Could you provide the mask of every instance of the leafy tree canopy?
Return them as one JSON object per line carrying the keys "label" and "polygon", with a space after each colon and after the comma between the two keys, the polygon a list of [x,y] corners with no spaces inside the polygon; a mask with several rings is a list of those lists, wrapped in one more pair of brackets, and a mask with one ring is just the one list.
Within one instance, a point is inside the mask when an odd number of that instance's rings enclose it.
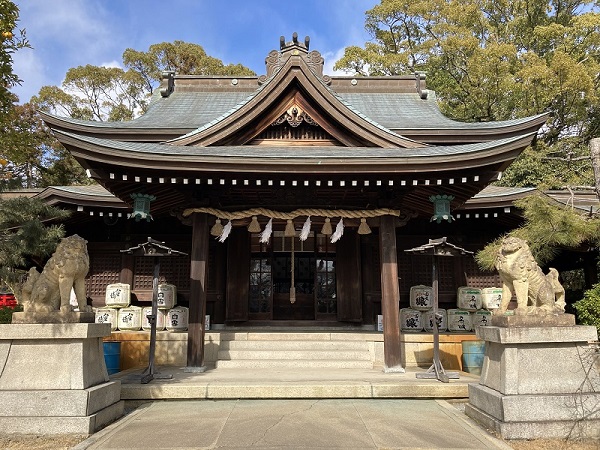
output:
{"label": "leafy tree canopy", "polygon": [[207,55],[202,46],[181,41],[151,45],[147,52],[127,48],[123,54],[124,69],[113,67],[101,67],[89,65],[69,69],[61,87],[51,86],[43,86],[38,95],[32,98],[32,103],[42,110],[83,120],[112,121],[130,120],[146,111],[152,94],[159,85],[164,71],[174,71],[181,74],[218,75],[231,75],[242,76],[255,74],[251,70],[241,65],[225,65],[221,60]]}
{"label": "leafy tree canopy", "polygon": [[[597,2],[582,0],[384,0],[366,12],[366,27],[373,39],[362,47],[349,47],[333,68],[361,75],[396,75],[414,71],[426,73],[429,87],[436,91],[442,110],[452,118],[467,121],[486,121],[505,120],[549,112],[549,119],[540,136],[544,146],[534,149],[548,157],[563,160],[560,183],[576,184],[590,175],[589,159],[584,168],[589,174],[582,174],[582,164],[569,164],[573,158],[588,154],[587,142],[600,133],[600,16]],[[525,163],[508,169],[503,184],[532,186],[551,177],[537,172],[538,162],[531,154],[522,156]],[[532,172],[523,169],[531,164]]]}
{"label": "leafy tree canopy", "polygon": [[197,44],[177,40],[172,43],[165,42],[151,45],[146,53],[129,48],[123,53],[123,61],[126,67],[141,75],[145,83],[145,90],[151,93],[158,85],[164,71],[173,71],[180,74],[195,75],[254,76],[254,72],[240,64],[225,64],[219,59],[207,55],[203,47]]}
{"label": "leafy tree canopy", "polygon": [[52,254],[57,244],[64,235],[64,228],[60,225],[47,225],[53,222],[67,217],[69,212],[46,205],[40,200],[23,197],[1,200],[0,203],[0,279],[11,287],[18,296],[19,286],[25,270],[33,264],[41,267],[46,258]]}
{"label": "leafy tree canopy", "polygon": [[4,0],[0,0],[0,119],[9,112],[17,98],[9,89],[20,83],[18,75],[14,73],[12,56],[18,49],[30,46],[25,35],[25,30],[16,30],[19,14],[18,8],[12,1]]}
{"label": "leafy tree canopy", "polygon": [[[560,206],[548,197],[540,194],[528,197],[515,202],[516,206],[524,211],[525,224],[507,234],[527,240],[533,255],[539,264],[545,264],[552,260],[562,248],[576,248],[584,243],[598,246],[600,242],[600,219],[588,217],[570,207]],[[494,270],[496,255],[504,236],[501,236],[476,254],[476,259],[480,267],[485,270]]]}

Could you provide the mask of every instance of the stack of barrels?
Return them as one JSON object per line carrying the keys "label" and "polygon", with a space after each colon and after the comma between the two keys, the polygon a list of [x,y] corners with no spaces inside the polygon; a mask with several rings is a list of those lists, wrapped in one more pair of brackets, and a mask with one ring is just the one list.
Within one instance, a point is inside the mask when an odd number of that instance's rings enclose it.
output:
{"label": "stack of barrels", "polygon": [[[491,310],[498,308],[502,297],[502,289],[496,288],[486,288],[482,289],[470,287],[459,287],[457,291],[457,309],[438,309],[437,325],[440,332],[448,331],[462,333],[473,332],[477,326],[491,325]],[[401,309],[400,315],[401,331],[406,332],[432,332],[434,323],[433,308],[433,287],[422,285],[417,285],[410,288],[410,307]]]}
{"label": "stack of barrels", "polygon": [[[151,324],[148,318],[152,313],[152,306],[143,307],[131,306],[131,290],[129,284],[121,283],[107,285],[105,300],[105,307],[95,309],[95,323],[111,323],[111,330],[129,331],[150,330]],[[162,284],[158,286],[156,328],[159,332],[165,330],[173,332],[188,331],[189,309],[186,307],[176,305],[177,294],[175,285],[169,284]]]}

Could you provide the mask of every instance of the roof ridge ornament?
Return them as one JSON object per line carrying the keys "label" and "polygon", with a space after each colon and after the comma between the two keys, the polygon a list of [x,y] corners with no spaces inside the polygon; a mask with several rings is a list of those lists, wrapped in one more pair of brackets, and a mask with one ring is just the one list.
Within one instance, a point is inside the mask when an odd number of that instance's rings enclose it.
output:
{"label": "roof ridge ornament", "polygon": [[313,73],[323,81],[327,85],[331,84],[331,79],[328,75],[323,75],[324,59],[317,50],[309,51],[310,45],[310,37],[306,36],[303,43],[298,40],[298,35],[295,31],[292,36],[292,41],[286,42],[284,36],[280,36],[280,50],[271,50],[265,60],[267,74],[258,78],[259,85],[263,84],[289,60],[293,56],[299,56],[305,61]]}
{"label": "roof ridge ornament", "polygon": [[175,71],[170,70],[162,72],[162,79],[160,93],[162,97],[169,97],[174,90],[174,81]]}

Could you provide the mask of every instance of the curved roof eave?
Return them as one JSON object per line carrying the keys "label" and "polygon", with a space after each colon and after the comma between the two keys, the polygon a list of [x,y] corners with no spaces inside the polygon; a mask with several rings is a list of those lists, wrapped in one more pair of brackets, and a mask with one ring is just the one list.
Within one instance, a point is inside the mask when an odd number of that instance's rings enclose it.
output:
{"label": "curved roof eave", "polygon": [[81,120],[58,116],[42,111],[38,111],[43,121],[54,131],[61,131],[78,133],[93,136],[110,136],[127,140],[142,140],[146,137],[153,141],[163,141],[174,135],[180,136],[190,131],[191,127],[170,126],[144,127],[135,124],[135,120],[126,122],[117,122],[120,124],[127,124],[131,126],[125,126],[115,127],[115,122],[106,122]]}
{"label": "curved roof eave", "polygon": [[76,158],[107,165],[144,169],[191,171],[202,171],[275,172],[303,172],[322,173],[334,170],[339,173],[372,172],[408,172],[420,170],[436,171],[467,168],[511,161],[526,147],[531,143],[535,133],[483,143],[448,146],[436,146],[416,148],[338,147],[303,147],[301,151],[296,147],[221,146],[217,147],[195,147],[166,144],[124,142],[77,135],[58,131],[56,135],[61,143],[67,147]]}

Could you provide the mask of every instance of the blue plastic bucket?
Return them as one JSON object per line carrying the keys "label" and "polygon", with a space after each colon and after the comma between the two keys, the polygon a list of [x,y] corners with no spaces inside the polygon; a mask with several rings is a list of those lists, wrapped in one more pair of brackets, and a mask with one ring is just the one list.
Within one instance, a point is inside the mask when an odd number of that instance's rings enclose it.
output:
{"label": "blue plastic bucket", "polygon": [[116,373],[120,371],[120,352],[121,342],[103,342],[104,357],[107,370],[109,375]]}
{"label": "blue plastic bucket", "polygon": [[462,364],[464,372],[480,375],[485,353],[485,341],[481,340],[475,340],[471,341],[462,341]]}

